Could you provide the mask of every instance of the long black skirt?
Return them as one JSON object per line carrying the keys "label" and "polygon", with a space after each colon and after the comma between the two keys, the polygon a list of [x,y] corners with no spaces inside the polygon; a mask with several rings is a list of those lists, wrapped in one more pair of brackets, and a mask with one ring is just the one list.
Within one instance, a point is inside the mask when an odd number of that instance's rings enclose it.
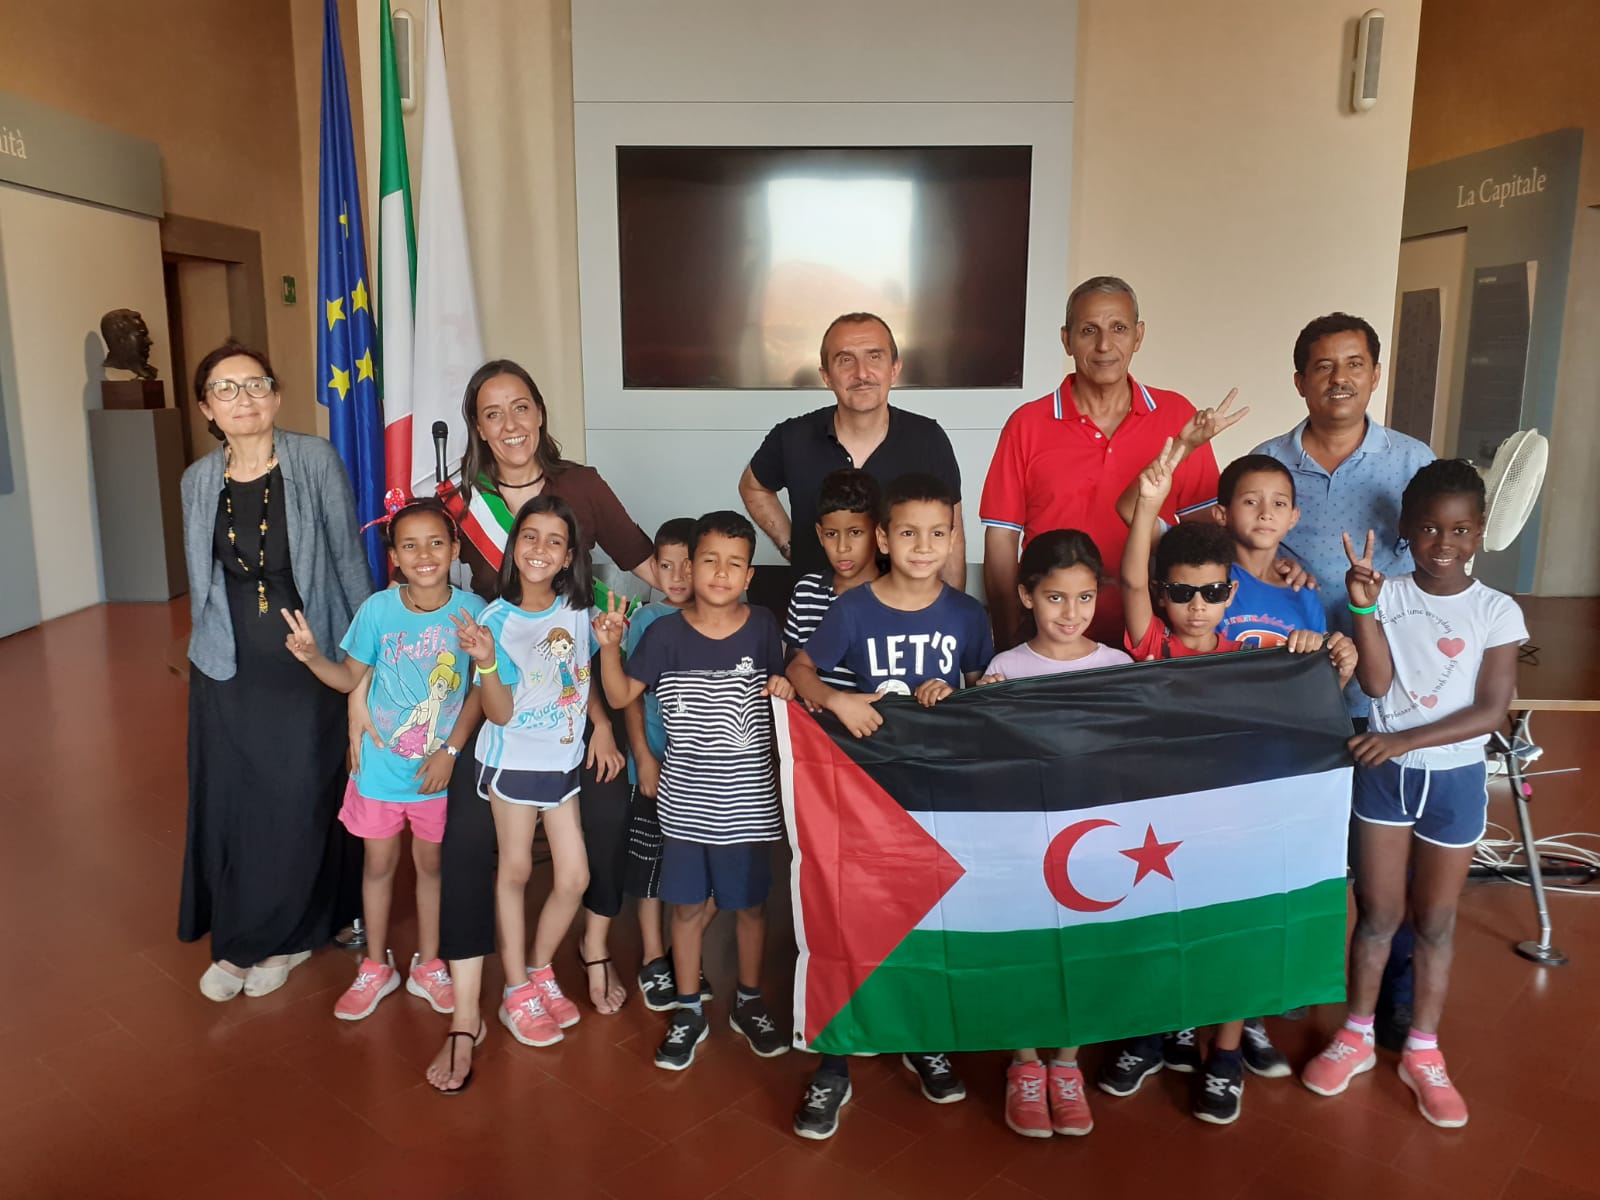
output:
{"label": "long black skirt", "polygon": [[276,955],[312,949],[331,938],[335,921],[352,915],[339,911],[341,883],[349,885],[350,840],[336,819],[346,781],[346,698],[325,686],[278,647],[282,661],[255,661],[248,642],[241,640],[239,670],[233,679],[219,682],[191,669],[188,748],[189,788],[188,827],[180,907],[179,938],[189,942],[211,934],[212,958],[246,967]]}

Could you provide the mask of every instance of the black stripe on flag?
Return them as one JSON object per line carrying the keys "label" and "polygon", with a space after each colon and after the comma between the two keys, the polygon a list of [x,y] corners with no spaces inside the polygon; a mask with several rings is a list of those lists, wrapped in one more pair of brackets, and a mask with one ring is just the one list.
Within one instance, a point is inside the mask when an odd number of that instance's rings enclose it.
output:
{"label": "black stripe on flag", "polygon": [[926,709],[909,698],[887,697],[877,705],[884,724],[868,738],[854,739],[827,713],[818,718],[840,749],[908,811],[1063,811],[1284,778],[1286,799],[1292,795],[1292,778],[1351,765],[1345,744],[1352,731],[1335,673],[1326,656],[1275,649],[1126,665],[965,689]]}

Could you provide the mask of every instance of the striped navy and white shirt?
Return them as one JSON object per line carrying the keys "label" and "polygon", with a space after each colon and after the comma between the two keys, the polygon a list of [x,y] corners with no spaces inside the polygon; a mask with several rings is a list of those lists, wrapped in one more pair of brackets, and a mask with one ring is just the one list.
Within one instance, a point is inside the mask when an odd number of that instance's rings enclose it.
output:
{"label": "striped navy and white shirt", "polygon": [[[832,571],[803,574],[795,584],[788,607],[783,632],[784,647],[797,651],[803,648],[837,597],[832,584]],[[855,677],[852,671],[842,665],[825,672],[819,671],[821,681],[839,689],[852,692],[857,690]]]}
{"label": "striped navy and white shirt", "polygon": [[777,623],[767,610],[749,607],[744,625],[728,637],[713,640],[696,630],[680,612],[662,617],[649,627],[625,665],[627,675],[645,684],[658,699],[668,739],[658,792],[658,817],[665,836],[698,844],[723,845],[779,840],[784,834],[773,763],[773,726],[770,700],[762,694],[769,676],[783,674],[784,664]]}

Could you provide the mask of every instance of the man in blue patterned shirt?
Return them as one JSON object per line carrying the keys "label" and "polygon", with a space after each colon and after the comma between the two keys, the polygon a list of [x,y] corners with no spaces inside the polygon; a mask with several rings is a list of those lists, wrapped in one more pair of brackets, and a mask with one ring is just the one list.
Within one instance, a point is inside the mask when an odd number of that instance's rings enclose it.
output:
{"label": "man in blue patterned shirt", "polygon": [[[1391,577],[1415,569],[1409,549],[1401,543],[1398,526],[1403,490],[1415,473],[1436,458],[1427,444],[1385,427],[1366,413],[1381,378],[1379,336],[1366,320],[1339,311],[1313,320],[1299,333],[1294,346],[1295,387],[1305,402],[1308,416],[1289,432],[1257,446],[1254,453],[1268,455],[1283,463],[1293,476],[1301,519],[1280,544],[1317,577],[1330,631],[1354,632],[1344,580],[1348,561],[1343,550],[1342,533],[1360,545],[1369,529],[1375,532],[1374,567]],[[1413,934],[1407,924],[1395,934],[1378,1004],[1377,1033],[1379,1043],[1398,1051],[1411,1023]],[[1347,706],[1358,731],[1365,728],[1370,703],[1354,679],[1346,689]]]}

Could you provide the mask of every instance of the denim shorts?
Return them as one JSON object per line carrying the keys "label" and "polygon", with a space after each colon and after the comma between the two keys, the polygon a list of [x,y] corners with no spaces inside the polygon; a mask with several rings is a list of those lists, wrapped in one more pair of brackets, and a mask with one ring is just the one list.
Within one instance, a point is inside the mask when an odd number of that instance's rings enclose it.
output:
{"label": "denim shorts", "polygon": [[1375,767],[1354,767],[1353,812],[1358,819],[1373,824],[1411,827],[1414,836],[1441,847],[1460,848],[1475,846],[1485,833],[1487,808],[1486,766],[1483,761],[1446,769],[1402,766],[1394,760]]}

